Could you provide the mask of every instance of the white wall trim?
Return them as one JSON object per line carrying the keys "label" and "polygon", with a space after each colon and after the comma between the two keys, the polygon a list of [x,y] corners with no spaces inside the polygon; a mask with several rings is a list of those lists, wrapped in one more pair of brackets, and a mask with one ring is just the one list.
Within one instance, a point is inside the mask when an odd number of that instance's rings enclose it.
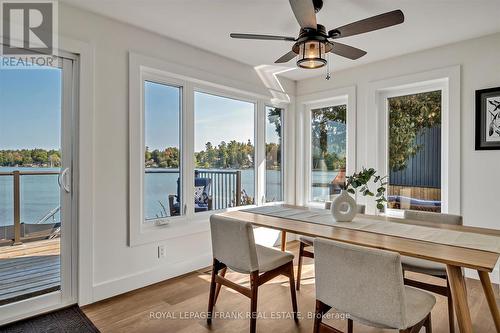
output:
{"label": "white wall trim", "polygon": [[213,258],[211,252],[197,257],[170,265],[163,265],[157,266],[151,269],[144,270],[118,278],[107,280],[94,285],[94,293],[96,299],[104,299],[124,293],[156,283],[184,274],[189,273],[201,268],[209,266]]}
{"label": "white wall trim", "polygon": [[310,203],[310,195],[311,175],[310,170],[311,166],[310,151],[310,121],[310,109],[330,105],[337,105],[347,103],[347,174],[353,173],[356,169],[356,122],[357,107],[356,86],[350,86],[331,90],[328,90],[301,96],[297,96],[296,103],[296,122],[295,126],[296,136],[296,165],[295,163],[296,173],[295,183],[296,189],[296,205],[306,205]]}
{"label": "white wall trim", "polygon": [[[460,109],[461,97],[460,84],[460,65],[443,68],[371,82],[368,87],[367,104],[368,108],[373,108],[375,112],[366,112],[367,123],[375,124],[373,132],[368,133],[366,145],[367,160],[370,165],[375,165],[381,173],[388,174],[387,159],[387,113],[386,98],[392,96],[441,89],[442,93],[442,178],[441,186],[442,192],[443,212],[461,214],[460,160]],[[367,210],[370,214],[375,212],[375,203],[370,201],[367,205]]]}

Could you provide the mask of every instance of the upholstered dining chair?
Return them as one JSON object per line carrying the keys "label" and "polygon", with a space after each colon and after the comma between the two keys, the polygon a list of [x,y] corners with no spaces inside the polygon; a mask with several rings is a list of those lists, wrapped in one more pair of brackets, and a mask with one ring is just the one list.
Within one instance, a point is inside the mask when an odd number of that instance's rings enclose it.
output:
{"label": "upholstered dining chair", "polygon": [[354,321],[373,327],[387,329],[395,329],[405,333],[418,333],[422,327],[426,327],[426,333],[432,333],[431,320],[431,311],[436,301],[434,296],[427,292],[408,286],[404,286],[401,259],[399,253],[363,247],[355,245],[316,238],[314,242],[315,256],[316,306],[314,325],[314,332],[325,331],[339,332],[335,329],[323,323],[322,316],[332,308],[339,312],[345,313],[348,317],[348,333],[352,333]]}
{"label": "upholstered dining chair", "polygon": [[[214,215],[210,218],[213,258],[213,266],[210,287],[207,322],[211,324],[213,311],[222,284],[250,298],[251,302],[250,333],[256,332],[257,306],[258,287],[266,282],[279,275],[283,275],[289,278],[291,296],[294,320],[298,323],[296,295],[294,285],[293,254],[255,244],[253,229],[250,223],[220,216]],[[237,272],[250,275],[250,288],[239,285],[225,278],[227,268]]]}
{"label": "upholstered dining chair", "polygon": [[[454,313],[452,296],[450,287],[447,276],[446,265],[420,259],[409,257],[402,257],[403,272],[408,271],[429,275],[446,280],[446,287],[405,278],[405,284],[436,293],[441,295],[447,297],[448,307],[449,329],[450,333],[454,333]],[[405,219],[414,220],[453,225],[463,225],[463,221],[462,216],[457,215],[420,211],[416,211],[406,210],[404,213]]]}
{"label": "upholstered dining chair", "polygon": [[[303,257],[314,258],[314,253],[306,249],[306,247],[310,247],[314,245],[313,244],[314,238],[305,236],[299,236],[299,243],[300,241],[299,249],[298,268],[297,272],[296,287],[296,291],[300,290],[301,277],[303,261]],[[365,214],[365,205],[357,204],[357,214]],[[325,204],[325,209],[331,209],[331,202],[326,201]]]}

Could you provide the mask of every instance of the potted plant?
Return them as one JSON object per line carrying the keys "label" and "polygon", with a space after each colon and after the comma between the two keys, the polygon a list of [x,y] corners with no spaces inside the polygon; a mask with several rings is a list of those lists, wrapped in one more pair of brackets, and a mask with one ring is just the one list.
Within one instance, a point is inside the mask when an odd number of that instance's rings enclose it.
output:
{"label": "potted plant", "polygon": [[[363,168],[361,172],[355,173],[347,178],[346,183],[345,189],[352,194],[360,193],[364,196],[369,196],[374,197],[377,204],[377,208],[380,211],[384,209],[384,205],[387,201],[385,194],[386,192],[387,176],[379,176],[374,168],[368,168],[370,169]],[[370,188],[370,181],[373,179],[372,184],[377,184],[376,195]]]}
{"label": "potted plant", "polygon": [[[336,222],[349,222],[353,220],[357,212],[357,207],[355,199],[348,194],[355,194],[358,192],[365,196],[372,196],[376,198],[377,208],[381,211],[384,207],[384,203],[387,202],[385,195],[387,182],[386,183],[387,176],[384,177],[377,175],[375,169],[371,168],[369,169],[363,168],[361,172],[355,173],[347,178],[345,186],[342,186],[341,194],[332,201],[331,208],[331,214]],[[372,180],[374,184],[377,184],[376,194],[372,192],[369,185]]]}

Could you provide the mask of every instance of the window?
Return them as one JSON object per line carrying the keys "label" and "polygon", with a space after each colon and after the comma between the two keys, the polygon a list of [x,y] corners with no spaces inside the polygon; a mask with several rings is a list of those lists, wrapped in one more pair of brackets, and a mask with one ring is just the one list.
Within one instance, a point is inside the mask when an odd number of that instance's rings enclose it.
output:
{"label": "window", "polygon": [[266,202],[276,202],[283,201],[283,180],[282,157],[282,117],[283,109],[279,108],[266,106],[266,131],[265,154],[266,152],[265,196]]}
{"label": "window", "polygon": [[172,216],[181,215],[183,211],[181,192],[182,179],[180,169],[181,160],[180,141],[181,111],[181,98],[182,92],[181,88],[151,81],[144,81],[144,137],[145,143],[144,164],[145,168],[144,179],[144,217],[146,221]]}
{"label": "window", "polygon": [[195,212],[200,212],[253,204],[255,195],[254,138],[254,125],[255,103],[223,97],[201,92],[194,92],[195,132],[195,187],[194,194]]}
{"label": "window", "polygon": [[389,173],[388,196],[388,208],[410,210],[419,210],[437,212],[441,212],[441,109],[442,91],[434,91],[401,96],[391,97],[387,99],[389,121],[388,146],[388,161]]}
{"label": "window", "polygon": [[347,140],[347,126],[346,122],[347,114],[347,104],[343,104],[311,109],[311,156],[312,160],[311,169],[311,201],[316,202],[323,202],[329,200],[335,195],[340,193],[341,186],[345,184]]}
{"label": "window", "polygon": [[[267,191],[268,200],[284,201],[281,143],[282,137],[277,127],[283,120],[283,109],[267,108],[275,113],[267,118],[266,106],[272,102],[258,92],[245,91],[246,85],[224,86],[225,80],[218,80],[216,75],[206,75],[198,71],[186,70],[200,77],[186,77],[181,67],[130,52],[129,64],[129,246],[135,246],[207,231],[207,216],[217,211],[262,203]],[[266,141],[272,147],[268,156],[268,184],[266,189]],[[270,133],[266,136],[266,120]]]}

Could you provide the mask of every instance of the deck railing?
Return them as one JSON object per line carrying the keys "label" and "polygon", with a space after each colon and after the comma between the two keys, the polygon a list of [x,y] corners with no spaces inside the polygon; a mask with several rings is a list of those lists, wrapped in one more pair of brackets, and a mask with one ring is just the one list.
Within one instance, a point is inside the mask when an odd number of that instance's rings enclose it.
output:
{"label": "deck railing", "polygon": [[[195,177],[200,178],[207,178],[211,180],[211,187],[209,195],[212,197],[212,205],[211,209],[214,210],[222,209],[230,207],[239,206],[242,204],[242,178],[240,170],[221,170],[197,169],[195,172]],[[161,169],[159,170],[153,168],[144,170],[146,174],[150,173],[179,174],[178,170]]]}
{"label": "deck railing", "polygon": [[[22,239],[21,210],[21,176],[40,176],[55,175],[59,175],[59,171],[13,171],[9,172],[0,172],[0,177],[5,176],[13,176],[13,225],[14,229],[13,238],[13,245],[17,245],[22,244]],[[53,211],[56,213],[60,210],[57,206]],[[51,218],[46,216],[43,217],[46,219]]]}
{"label": "deck railing", "polygon": [[242,192],[241,177],[241,171],[237,170],[238,171],[202,170],[196,170],[196,174],[201,178],[207,178],[211,179],[212,188],[213,208],[215,210],[227,208],[241,205],[241,196]]}
{"label": "deck railing", "polygon": [[[242,186],[241,171],[237,170],[208,170],[202,169],[195,171],[196,177],[211,179],[211,185],[210,194],[212,198],[212,205],[211,209],[215,210],[242,205]],[[0,172],[0,177],[13,177],[13,226],[3,226],[4,236],[0,238],[5,240],[10,239],[13,245],[22,244],[22,240],[27,240],[26,233],[26,229],[21,222],[21,180],[22,176],[38,176],[59,175],[59,171],[12,171],[8,172]],[[45,222],[59,212],[60,206],[52,208],[40,221],[32,221],[34,225],[41,221]],[[178,170],[153,170],[146,170],[146,173],[174,173],[179,174]],[[51,225],[49,224],[46,229],[36,233],[35,238],[40,236],[40,233],[46,236],[50,235]],[[13,237],[7,237],[9,233]]]}

